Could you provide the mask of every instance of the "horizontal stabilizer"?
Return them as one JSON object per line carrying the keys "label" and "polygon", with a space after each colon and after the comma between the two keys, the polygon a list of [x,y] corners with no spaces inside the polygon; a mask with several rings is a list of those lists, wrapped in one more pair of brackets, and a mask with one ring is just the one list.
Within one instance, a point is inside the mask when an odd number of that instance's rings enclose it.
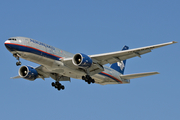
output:
{"label": "horizontal stabilizer", "polygon": [[146,73],[139,73],[133,74],[123,75],[119,76],[123,79],[131,79],[143,77],[152,75],[159,74],[158,72],[148,72]]}

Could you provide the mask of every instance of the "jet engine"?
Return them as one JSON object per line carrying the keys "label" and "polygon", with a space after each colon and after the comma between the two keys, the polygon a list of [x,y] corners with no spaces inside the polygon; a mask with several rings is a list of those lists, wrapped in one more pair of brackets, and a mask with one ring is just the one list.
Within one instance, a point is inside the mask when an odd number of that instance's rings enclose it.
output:
{"label": "jet engine", "polygon": [[24,78],[25,79],[32,81],[33,81],[38,77],[38,73],[33,67],[29,66],[22,66],[21,68],[20,66],[19,72],[19,76]]}
{"label": "jet engine", "polygon": [[73,61],[73,64],[79,67],[86,68],[87,68],[91,67],[92,63],[92,59],[88,56],[84,54],[80,53],[76,54],[75,54],[72,61]]}

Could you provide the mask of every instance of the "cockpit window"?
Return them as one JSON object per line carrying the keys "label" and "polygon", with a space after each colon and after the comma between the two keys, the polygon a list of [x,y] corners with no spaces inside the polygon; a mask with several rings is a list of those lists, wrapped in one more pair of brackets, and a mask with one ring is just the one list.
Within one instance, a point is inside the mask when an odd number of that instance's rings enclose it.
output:
{"label": "cockpit window", "polygon": [[10,38],[7,40],[12,40],[16,41],[16,39],[14,38]]}

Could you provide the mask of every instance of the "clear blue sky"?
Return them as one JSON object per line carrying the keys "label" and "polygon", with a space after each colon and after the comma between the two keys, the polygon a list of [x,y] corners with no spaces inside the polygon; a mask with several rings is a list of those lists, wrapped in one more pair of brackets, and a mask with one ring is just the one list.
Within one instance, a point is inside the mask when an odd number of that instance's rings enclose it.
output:
{"label": "clear blue sky", "polygon": [[[96,0],[92,1],[88,0],[50,0],[2,0],[0,6],[0,31],[1,45],[0,49],[1,53],[0,100],[0,120],[10,120],[14,119],[21,120],[71,120],[75,119],[80,120],[154,120],[180,120],[180,79],[179,75],[180,47],[180,43],[154,50],[150,53],[143,55],[141,59],[137,57],[128,60],[125,72],[125,74],[154,71],[160,72],[162,74],[131,80],[131,84],[123,85],[110,85],[102,86],[97,84],[89,85],[81,80],[74,79],[70,82],[62,82],[66,88],[64,91],[58,91],[51,86],[52,79],[43,80],[39,79],[33,82],[22,79],[18,79],[14,80],[9,78],[17,75],[19,67],[15,66],[16,60],[9,51],[7,51],[4,45],[4,41],[10,37],[17,36],[29,37],[73,53],[77,53],[81,52],[89,55],[94,54],[118,51],[125,45],[134,48],[157,44],[172,41],[176,41],[180,42],[180,0],[151,0],[147,1],[143,0],[113,0]],[[21,59],[23,65],[31,65],[35,67],[39,65]]]}

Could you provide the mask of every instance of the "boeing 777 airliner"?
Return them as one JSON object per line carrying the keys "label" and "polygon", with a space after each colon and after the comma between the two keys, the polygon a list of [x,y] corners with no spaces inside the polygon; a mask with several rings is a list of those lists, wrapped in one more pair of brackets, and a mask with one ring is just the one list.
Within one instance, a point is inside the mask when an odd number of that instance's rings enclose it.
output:
{"label": "boeing 777 airliner", "polygon": [[[5,46],[13,55],[18,61],[16,64],[17,66],[21,65],[20,58],[22,58],[35,63],[40,64],[40,66],[35,68],[27,65],[21,66],[19,69],[19,75],[12,79],[19,78],[23,78],[28,80],[33,81],[38,78],[42,78],[43,80],[50,77],[57,82],[52,82],[52,86],[59,90],[63,90],[66,88],[58,81],[70,81],[70,78],[81,79],[88,83],[88,84],[95,83],[103,85],[110,84],[125,84],[130,83],[130,79],[132,79],[151,75],[160,74],[157,72],[151,72],[132,74],[124,75],[125,64],[127,59],[138,56],[139,57],[144,54],[151,52],[151,50],[168,45],[178,43],[174,41],[170,42],[161,44],[144,47],[133,49],[129,49],[128,45],[123,47],[122,51],[113,52],[101,54],[92,55],[88,55],[81,53],[73,54],[65,51],[43,43],[33,39],[25,37],[12,37],[5,41]],[[110,67],[105,66],[105,64],[111,64]]]}

